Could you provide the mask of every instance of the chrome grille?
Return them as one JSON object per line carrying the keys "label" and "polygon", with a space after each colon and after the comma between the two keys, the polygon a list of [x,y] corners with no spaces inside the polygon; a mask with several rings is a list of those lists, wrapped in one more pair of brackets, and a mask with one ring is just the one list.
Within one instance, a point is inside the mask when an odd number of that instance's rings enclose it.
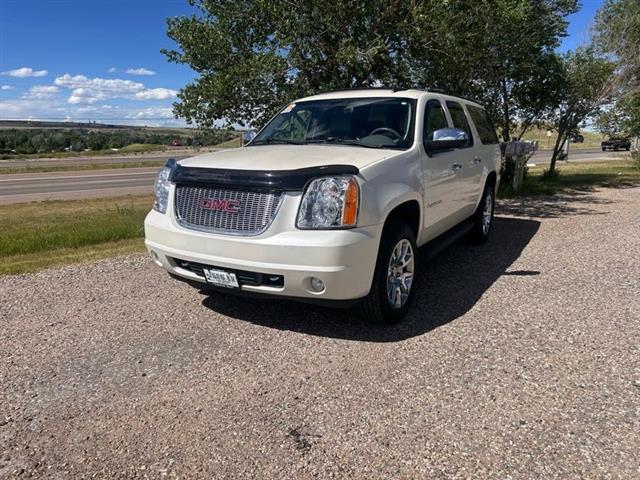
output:
{"label": "chrome grille", "polygon": [[[209,232],[215,232],[240,235],[258,235],[267,229],[275,216],[281,200],[281,193],[275,193],[200,186],[188,185],[176,185],[175,210],[178,223],[186,228]],[[219,208],[207,208],[202,205],[203,201],[219,205],[228,201],[234,202],[234,210],[237,205],[237,212],[232,212]]]}

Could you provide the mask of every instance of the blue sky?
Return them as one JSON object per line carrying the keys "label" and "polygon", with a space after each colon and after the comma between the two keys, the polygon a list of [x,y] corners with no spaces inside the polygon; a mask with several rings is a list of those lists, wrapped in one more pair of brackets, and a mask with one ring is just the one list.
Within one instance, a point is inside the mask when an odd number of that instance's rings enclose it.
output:
{"label": "blue sky", "polygon": [[[176,92],[195,76],[189,67],[168,63],[160,49],[175,47],[166,35],[166,18],[194,12],[186,0],[0,0],[0,119],[27,119],[75,120],[148,125],[183,125],[182,121],[174,119],[171,110]],[[569,37],[564,40],[559,50],[572,49],[588,40],[588,32],[601,0],[585,0],[581,11],[570,17]]]}

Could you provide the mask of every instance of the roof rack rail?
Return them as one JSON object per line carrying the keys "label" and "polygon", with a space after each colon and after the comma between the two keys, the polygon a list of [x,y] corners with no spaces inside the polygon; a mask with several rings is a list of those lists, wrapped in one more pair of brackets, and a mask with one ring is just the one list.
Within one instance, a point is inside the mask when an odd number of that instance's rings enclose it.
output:
{"label": "roof rack rail", "polygon": [[391,90],[395,92],[407,89],[396,85],[393,86],[387,86],[365,87],[353,87],[341,89],[331,90],[329,91],[332,92],[355,91],[358,90]]}
{"label": "roof rack rail", "polygon": [[441,88],[425,88],[426,91],[436,93],[452,96],[459,98],[476,103],[479,103],[477,99],[454,93],[451,93]]}

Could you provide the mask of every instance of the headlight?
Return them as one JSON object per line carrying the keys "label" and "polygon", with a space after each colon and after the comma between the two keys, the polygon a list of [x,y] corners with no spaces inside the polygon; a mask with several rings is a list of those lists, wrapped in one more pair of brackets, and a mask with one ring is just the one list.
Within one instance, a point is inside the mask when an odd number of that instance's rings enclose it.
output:
{"label": "headlight", "polygon": [[171,174],[176,164],[176,160],[170,159],[159,172],[156,179],[154,187],[155,199],[153,207],[156,210],[161,213],[166,213],[171,183],[170,180]]}
{"label": "headlight", "polygon": [[325,229],[354,227],[357,223],[359,200],[359,186],[354,176],[341,176],[339,177],[324,177],[315,179],[309,183],[303,196],[299,211],[296,226],[301,229]]}

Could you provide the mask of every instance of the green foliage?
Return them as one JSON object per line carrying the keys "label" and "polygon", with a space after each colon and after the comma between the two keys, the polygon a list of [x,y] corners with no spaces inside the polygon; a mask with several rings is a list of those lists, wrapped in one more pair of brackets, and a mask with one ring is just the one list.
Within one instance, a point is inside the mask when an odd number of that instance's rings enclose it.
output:
{"label": "green foliage", "polygon": [[183,145],[216,145],[234,138],[238,135],[233,132],[225,129],[219,129],[194,132],[194,136],[188,136],[183,134],[157,133],[134,129],[129,130],[125,129],[104,132],[81,129],[6,129],[0,131],[0,154],[28,154],[58,152],[68,150],[75,152],[80,152],[85,150],[98,151],[109,149],[121,149],[133,145],[168,145],[175,139],[179,139]]}
{"label": "green foliage", "polygon": [[601,113],[596,120],[596,128],[604,134],[610,136],[622,135],[632,137],[640,136],[640,90],[634,94],[625,96],[616,100],[614,104],[607,110]]}
{"label": "green foliage", "polygon": [[525,119],[528,126],[546,109],[558,102],[558,83],[562,81],[560,61],[553,51],[566,31],[565,16],[576,11],[577,0],[426,0],[419,2],[404,0],[347,0],[340,2],[321,0],[230,2],[226,0],[191,0],[198,10],[196,16],[168,18],[168,36],[178,44],[179,50],[163,50],[170,61],[188,65],[199,74],[194,82],[182,89],[174,106],[175,113],[190,122],[207,128],[217,120],[260,126],[292,99],[329,90],[379,85],[428,88],[443,88],[452,93],[478,97],[487,107],[507,139],[515,118]]}
{"label": "green foliage", "polygon": [[562,100],[558,106],[546,114],[547,123],[556,130],[557,135],[550,167],[550,173],[554,172],[557,158],[561,151],[563,144],[569,135],[579,130],[579,125],[588,117],[598,114],[601,107],[608,102],[612,93],[612,77],[614,70],[614,63],[598,55],[592,46],[579,48],[574,52],[567,52],[563,58],[564,80],[561,95]]}
{"label": "green foliage", "polygon": [[617,61],[617,85],[622,95],[633,92],[637,93],[640,86],[640,0],[606,0],[596,16],[594,43],[606,54],[611,54]]}

